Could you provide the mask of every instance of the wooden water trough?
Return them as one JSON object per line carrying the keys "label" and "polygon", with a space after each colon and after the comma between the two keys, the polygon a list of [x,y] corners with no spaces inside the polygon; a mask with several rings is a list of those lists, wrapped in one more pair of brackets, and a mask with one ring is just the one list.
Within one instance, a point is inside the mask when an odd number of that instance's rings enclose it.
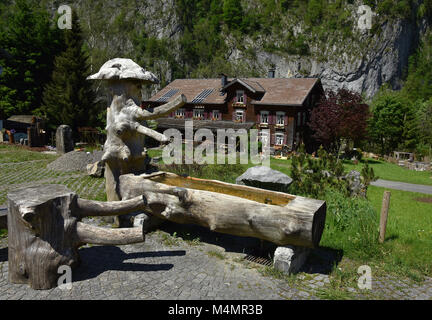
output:
{"label": "wooden water trough", "polygon": [[149,175],[145,174],[139,176],[131,174],[121,176],[119,186],[123,201],[142,195],[146,202],[145,212],[149,213],[157,217],[183,224],[195,224],[208,228],[213,231],[240,236],[253,237],[272,242],[278,245],[291,245],[307,247],[315,247],[319,245],[324,228],[326,213],[326,205],[324,201],[306,198],[252,187],[226,183],[220,181],[183,177],[167,172],[160,172]]}

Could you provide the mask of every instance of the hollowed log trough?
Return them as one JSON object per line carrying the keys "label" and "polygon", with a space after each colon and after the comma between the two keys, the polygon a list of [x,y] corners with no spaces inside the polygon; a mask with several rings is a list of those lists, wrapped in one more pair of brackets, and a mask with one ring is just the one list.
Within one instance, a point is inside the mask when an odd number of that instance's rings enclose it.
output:
{"label": "hollowed log trough", "polygon": [[123,200],[143,195],[146,202],[145,212],[159,218],[165,219],[182,224],[195,224],[208,228],[212,231],[247,237],[253,237],[269,241],[281,246],[290,245],[313,248],[318,246],[324,229],[326,213],[326,205],[325,201],[318,200],[272,191],[247,186],[232,184],[214,180],[206,180],[188,177],[182,177],[172,173],[164,172],[159,172],[152,174],[135,175],[129,174],[120,176],[119,190]]}

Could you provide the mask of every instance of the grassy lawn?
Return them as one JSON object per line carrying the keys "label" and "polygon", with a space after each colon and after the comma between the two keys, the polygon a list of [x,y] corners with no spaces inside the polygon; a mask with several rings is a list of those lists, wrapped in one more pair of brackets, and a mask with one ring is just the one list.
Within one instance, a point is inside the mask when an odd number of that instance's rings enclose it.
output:
{"label": "grassy lawn", "polygon": [[[104,178],[93,178],[81,172],[62,172],[50,170],[46,168],[47,164],[57,159],[57,155],[42,153],[28,150],[20,146],[15,146],[0,143],[0,205],[6,204],[7,194],[12,188],[17,188],[24,184],[30,183],[35,184],[63,184],[83,198],[93,200],[106,201],[105,189],[100,187],[104,182]],[[0,230],[0,237],[7,236],[7,230]]]}
{"label": "grassy lawn", "polygon": [[20,146],[12,146],[8,144],[0,143],[0,164],[5,163],[13,163],[29,161],[40,160],[44,160],[53,161],[58,157],[55,155],[49,154],[45,154],[38,152],[30,151]]}
{"label": "grassy lawn", "polygon": [[[422,275],[432,276],[432,196],[416,193],[395,190],[391,190],[391,196],[388,221],[386,232],[386,240],[383,246],[384,251],[392,254],[384,255],[384,261],[387,262],[386,270],[390,271],[400,271],[406,274],[414,273],[411,276]],[[386,189],[371,186],[368,191],[368,197],[377,213],[381,210],[383,194]],[[418,198],[427,198],[431,200],[431,203],[417,201]]]}
{"label": "grassy lawn", "polygon": [[[395,181],[417,184],[432,185],[432,172],[428,171],[420,172],[415,171],[406,169],[398,166],[398,165],[378,160],[368,159],[370,167],[374,168],[375,175],[381,179]],[[344,161],[344,165],[347,170],[356,170],[361,172],[361,170],[365,162],[363,161],[356,165],[351,161]]]}

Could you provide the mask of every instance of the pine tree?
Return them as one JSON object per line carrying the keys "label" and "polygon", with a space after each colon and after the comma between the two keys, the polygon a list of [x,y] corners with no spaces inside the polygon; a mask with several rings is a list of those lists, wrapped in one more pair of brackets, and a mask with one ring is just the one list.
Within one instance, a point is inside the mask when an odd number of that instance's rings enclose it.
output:
{"label": "pine tree", "polygon": [[55,66],[51,81],[46,87],[43,94],[43,105],[37,112],[46,117],[51,128],[55,128],[59,125],[64,124],[70,125],[73,130],[82,127],[94,125],[97,114],[95,99],[95,95],[91,87],[91,83],[85,79],[89,74],[88,54],[84,51],[83,46],[84,45],[81,28],[76,14],[74,13],[72,19],[72,30],[65,29],[64,34],[66,47],[65,51],[55,58]]}
{"label": "pine tree", "polygon": [[17,0],[15,4],[10,11],[1,15],[7,18],[7,22],[3,21],[0,25],[0,65],[3,71],[0,77],[0,118],[6,118],[14,114],[31,114],[33,110],[41,105],[43,88],[49,81],[53,68],[53,59],[63,48],[60,31],[50,18],[46,10],[41,9],[27,0]]}

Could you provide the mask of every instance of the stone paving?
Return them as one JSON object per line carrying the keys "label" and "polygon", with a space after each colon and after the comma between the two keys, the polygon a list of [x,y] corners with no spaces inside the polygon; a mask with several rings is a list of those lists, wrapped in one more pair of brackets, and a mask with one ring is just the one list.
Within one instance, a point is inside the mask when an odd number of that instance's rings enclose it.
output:
{"label": "stone paving", "polygon": [[[220,300],[250,300],[320,299],[328,297],[326,290],[337,290],[332,284],[332,279],[328,274],[333,261],[329,259],[327,265],[309,265],[297,276],[295,281],[268,276],[260,272],[265,267],[243,260],[246,255],[241,238],[208,232],[214,241],[208,239],[201,234],[201,241],[193,244],[171,236],[173,232],[168,228],[148,234],[145,243],[123,246],[85,246],[80,249],[82,263],[73,273],[73,283],[71,291],[58,288],[42,291],[33,290],[26,285],[9,284],[8,278],[7,238],[0,239],[0,300],[51,299],[134,299],[187,300],[191,299]],[[27,163],[0,165],[0,204],[6,201],[1,192],[6,193],[15,188],[37,185],[43,183],[61,183],[67,185],[83,197],[96,200],[103,193],[104,185],[103,179],[92,179],[81,173],[58,174],[46,169],[44,161],[36,161],[31,164]],[[348,298],[363,299],[432,300],[432,279],[428,278],[418,285],[409,281],[386,277],[373,280],[371,291],[349,288],[352,293]],[[98,220],[90,219],[92,223],[101,224]],[[168,244],[167,239],[176,240]]]}
{"label": "stone paving", "polygon": [[[0,300],[8,300],[47,299],[51,300],[68,299],[77,300],[106,299],[116,299],[201,300],[284,300],[319,299],[319,290],[330,286],[330,277],[325,274],[302,274],[298,276],[303,281],[297,281],[295,285],[290,285],[287,281],[262,275],[258,270],[259,266],[251,266],[241,261],[242,254],[224,252],[222,247],[204,243],[194,247],[182,241],[175,245],[165,245],[159,233],[152,233],[147,238],[145,243],[122,246],[86,246],[80,249],[82,263],[73,273],[73,282],[71,290],[57,288],[49,290],[39,291],[31,289],[26,285],[8,284],[7,241],[3,240],[0,245]],[[353,295],[352,299],[397,299],[432,300],[432,278],[421,285],[414,285],[403,281],[391,279],[381,279],[372,283],[373,290],[368,292],[352,289],[358,295]],[[208,253],[218,251],[224,255],[223,260]]]}

